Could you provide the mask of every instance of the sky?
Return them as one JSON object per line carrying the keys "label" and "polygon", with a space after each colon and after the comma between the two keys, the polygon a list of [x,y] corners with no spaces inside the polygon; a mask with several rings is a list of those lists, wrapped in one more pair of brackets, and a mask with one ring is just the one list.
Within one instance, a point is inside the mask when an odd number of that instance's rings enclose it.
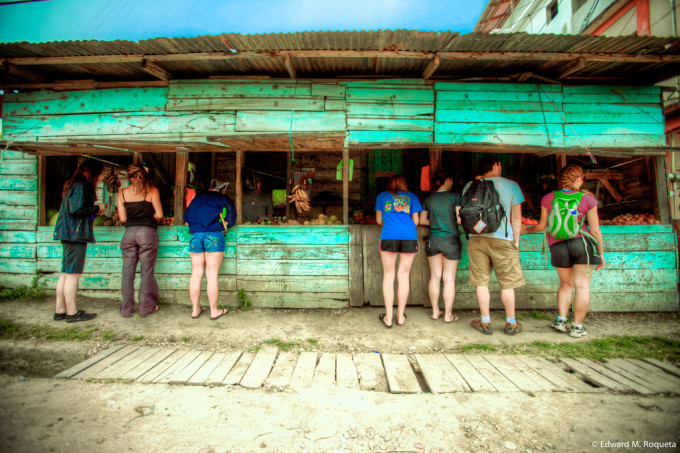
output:
{"label": "sky", "polygon": [[250,34],[315,31],[402,29],[429,31],[457,31],[463,34],[471,32],[488,0],[53,0],[14,4],[4,4],[14,0],[0,0],[0,42],[38,42],[76,40],[128,40],[135,41],[158,37],[190,37],[228,33]]}

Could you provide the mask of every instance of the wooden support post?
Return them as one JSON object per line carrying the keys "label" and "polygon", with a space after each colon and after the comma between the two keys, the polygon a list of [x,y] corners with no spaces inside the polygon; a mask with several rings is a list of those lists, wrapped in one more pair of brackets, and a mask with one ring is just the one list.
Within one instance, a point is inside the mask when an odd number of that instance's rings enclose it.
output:
{"label": "wooden support post", "polygon": [[174,225],[177,226],[184,224],[183,218],[185,206],[187,179],[189,156],[188,152],[177,152],[176,155],[175,194],[174,207]]}
{"label": "wooden support post", "polygon": [[557,154],[556,156],[557,174],[554,176],[557,178],[558,184],[559,186],[559,179],[562,171],[566,166],[566,154]]}
{"label": "wooden support post", "polygon": [[656,157],[655,175],[658,210],[658,214],[661,224],[670,224],[670,207],[669,192],[665,157],[663,154]]}
{"label": "wooden support post", "polygon": [[46,156],[38,155],[37,158],[38,187],[38,218],[37,216],[39,226],[46,225],[46,207],[45,203],[47,186],[46,181]]}
{"label": "wooden support post", "polygon": [[[288,196],[292,187],[291,185],[292,171],[292,160],[291,162],[292,154],[289,150],[286,155],[286,178],[285,183],[286,195]],[[291,219],[291,206],[288,202],[288,198],[286,196],[285,213],[287,219]]]}
{"label": "wooden support post", "polygon": [[142,153],[134,152],[133,155],[133,163],[136,164],[142,165],[143,161]]}
{"label": "wooden support post", "polygon": [[237,213],[237,225],[242,224],[242,169],[244,156],[243,155],[243,151],[237,149],[236,154],[236,164],[235,162],[236,178],[235,196],[236,198],[235,202]]}
{"label": "wooden support post", "polygon": [[210,176],[211,182],[216,176],[216,154],[215,152],[211,152],[211,157],[210,172]]}
{"label": "wooden support post", "polygon": [[430,177],[434,176],[434,172],[441,168],[441,163],[442,153],[441,149],[431,149],[429,154],[430,164]]}
{"label": "wooden support post", "polygon": [[348,226],[349,222],[349,151],[348,147],[343,149],[342,168],[343,194],[343,224]]}

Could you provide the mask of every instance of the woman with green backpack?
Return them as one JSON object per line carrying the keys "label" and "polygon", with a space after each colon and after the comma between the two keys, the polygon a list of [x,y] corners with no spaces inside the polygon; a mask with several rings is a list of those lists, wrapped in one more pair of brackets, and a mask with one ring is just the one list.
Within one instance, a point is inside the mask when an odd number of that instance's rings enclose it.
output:
{"label": "woman with green backpack", "polygon": [[573,320],[570,332],[571,337],[579,338],[588,334],[583,322],[588,310],[590,301],[590,282],[592,269],[599,270],[603,268],[605,263],[602,236],[600,229],[597,207],[598,202],[590,193],[580,190],[585,176],[582,167],[575,165],[570,165],[563,170],[560,180],[560,190],[546,194],[541,201],[541,216],[538,225],[530,228],[522,226],[522,234],[547,230],[546,234],[551,256],[551,263],[556,269],[560,279],[560,284],[557,294],[558,318],[550,324],[555,329],[562,332],[567,332],[567,317],[573,296]]}

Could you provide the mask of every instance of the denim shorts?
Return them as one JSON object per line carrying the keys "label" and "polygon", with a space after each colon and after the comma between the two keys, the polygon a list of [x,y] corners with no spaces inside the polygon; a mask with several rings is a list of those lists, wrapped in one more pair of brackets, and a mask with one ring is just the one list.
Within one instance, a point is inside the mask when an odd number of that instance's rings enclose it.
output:
{"label": "denim shorts", "polygon": [[225,252],[225,239],[224,234],[220,231],[215,231],[213,232],[197,232],[191,234],[190,245],[190,253],[201,253],[205,252],[209,253],[220,252]]}
{"label": "denim shorts", "polygon": [[426,238],[426,244],[425,251],[427,257],[432,257],[441,254],[448,260],[461,260],[461,242],[459,236],[430,236]]}
{"label": "denim shorts", "polygon": [[61,273],[70,274],[82,274],[84,269],[87,246],[87,243],[81,243],[65,241],[61,241],[63,249]]}

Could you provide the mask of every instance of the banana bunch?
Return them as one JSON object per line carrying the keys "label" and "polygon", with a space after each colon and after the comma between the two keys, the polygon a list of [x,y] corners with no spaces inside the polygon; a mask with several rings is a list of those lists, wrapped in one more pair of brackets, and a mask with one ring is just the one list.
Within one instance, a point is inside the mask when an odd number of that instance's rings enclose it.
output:
{"label": "banana bunch", "polygon": [[104,185],[105,183],[107,190],[111,193],[116,193],[120,187],[120,182],[118,177],[116,173],[112,172],[108,174],[103,178]]}
{"label": "banana bunch", "polygon": [[299,185],[294,186],[291,192],[293,195],[288,195],[289,203],[294,200],[297,212],[301,213],[311,211],[310,203],[310,199],[306,191]]}

